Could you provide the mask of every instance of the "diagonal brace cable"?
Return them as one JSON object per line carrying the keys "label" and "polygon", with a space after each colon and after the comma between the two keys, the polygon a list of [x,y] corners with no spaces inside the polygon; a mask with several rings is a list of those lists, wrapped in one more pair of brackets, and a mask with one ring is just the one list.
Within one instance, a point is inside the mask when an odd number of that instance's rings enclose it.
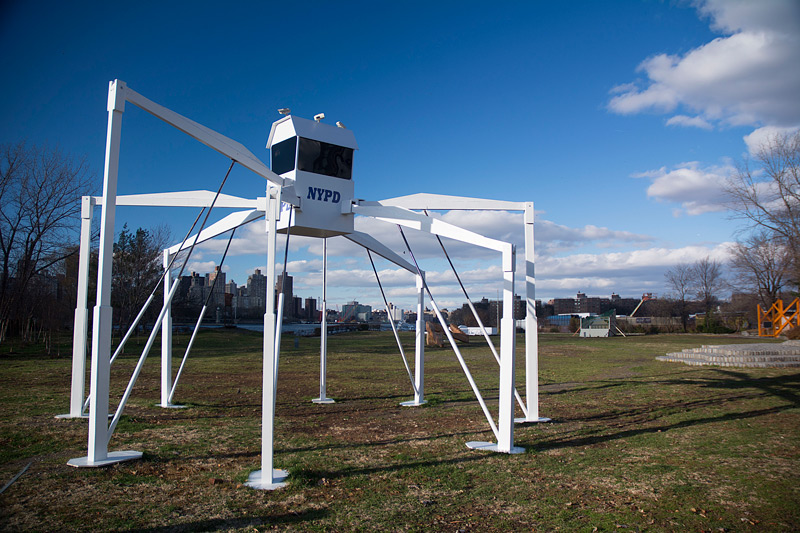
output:
{"label": "diagonal brace cable", "polygon": [[425,289],[428,294],[431,304],[440,323],[456,356],[485,415],[496,438],[500,440],[498,429],[469,370],[463,357],[455,342],[449,329],[434,299],[426,280],[422,274],[421,270],[406,238],[402,226],[398,225],[402,237],[410,254]]}
{"label": "diagonal brace cable", "polygon": [[[168,397],[168,403],[171,403],[188,357],[203,319],[206,313],[211,296],[214,294],[214,290],[220,276],[215,276],[207,297],[202,309],[183,357]],[[222,257],[219,267],[221,271],[231,244],[235,234],[236,229],[231,229],[231,234]]]}
{"label": "diagonal brace cable", "polygon": [[[160,330],[164,316],[171,305],[173,297],[177,290],[179,283],[175,283],[172,288],[165,301],[160,313],[132,375],[108,429],[108,442],[110,440],[123,412],[133,388],[154,341],[156,336]],[[200,228],[201,233],[215,204],[226,182],[236,161],[232,161],[230,166],[217,191],[210,205]],[[180,271],[178,275],[179,279],[188,263],[197,242],[196,238],[187,254]]]}
{"label": "diagonal brace cable", "polygon": [[366,250],[376,278],[380,291],[382,295],[390,324],[405,367],[407,371],[413,389],[416,395],[420,395],[417,388],[403,348],[396,327],[395,323],[391,315],[388,302],[384,291],[376,268],[370,251],[368,248]]}
{"label": "diagonal brace cable", "polygon": [[[454,265],[446,249],[440,236],[436,235],[438,241],[447,260],[450,265],[452,271],[456,278],[467,301],[469,307],[498,365],[501,364],[500,358],[493,343],[490,338],[481,319],[480,318]],[[515,386],[514,391],[516,399],[526,418],[527,418],[527,409],[518,391]],[[424,215],[429,216],[426,209]]]}

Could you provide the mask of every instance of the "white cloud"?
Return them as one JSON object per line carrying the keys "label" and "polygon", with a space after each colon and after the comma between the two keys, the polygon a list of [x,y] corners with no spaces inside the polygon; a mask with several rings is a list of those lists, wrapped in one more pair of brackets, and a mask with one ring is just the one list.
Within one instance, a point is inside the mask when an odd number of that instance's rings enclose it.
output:
{"label": "white cloud", "polygon": [[[196,272],[202,275],[214,271],[218,263],[214,261],[190,261],[187,266],[185,270],[183,275],[190,275],[191,272]],[[224,265],[222,269],[224,273],[230,271],[229,266]]]}
{"label": "white cloud", "polygon": [[666,125],[669,126],[675,126],[694,127],[708,130],[713,129],[712,124],[699,116],[691,117],[684,115],[676,115],[667,120]]}
{"label": "white cloud", "polygon": [[[581,291],[597,296],[608,295],[613,292],[628,296],[636,296],[642,292],[664,293],[666,289],[664,282],[664,272],[677,263],[693,263],[706,256],[725,263],[729,258],[730,242],[711,246],[688,246],[680,248],[655,247],[641,250],[591,254],[576,254],[560,257],[549,256],[538,259],[536,265],[536,290],[539,298],[566,297]],[[330,301],[355,300],[382,308],[383,304],[372,269],[356,268],[336,268],[329,271],[329,294],[334,293],[341,297],[330,297]],[[484,297],[494,299],[502,290],[502,272],[497,264],[460,272],[459,274],[471,299],[478,300]],[[388,299],[405,308],[412,308],[417,298],[413,275],[400,269],[386,268],[378,271]],[[446,269],[426,271],[426,278],[438,304],[443,307],[460,307],[465,298],[451,271]],[[319,273],[308,273],[295,276],[295,290],[317,291],[321,282]],[[524,291],[523,260],[517,263],[517,293]]]}
{"label": "white cloud", "polygon": [[697,161],[680,164],[670,171],[665,167],[633,175],[636,177],[643,177],[653,181],[646,191],[648,196],[660,201],[681,203],[682,210],[674,213],[694,215],[725,210],[724,188],[729,176],[735,171],[734,167],[728,164],[719,166],[708,166],[704,167]]}
{"label": "white cloud", "polygon": [[670,112],[680,108],[692,112],[672,117],[667,124],[703,127],[707,124],[797,126],[800,122],[800,51],[800,4],[795,0],[709,0],[698,3],[700,13],[711,18],[711,27],[725,35],[690,51],[683,55],[658,54],[643,61],[637,70],[645,75],[634,84],[624,84],[613,88],[609,108],[616,113],[627,114],[649,111]]}
{"label": "white cloud", "polygon": [[750,155],[755,155],[766,141],[778,135],[792,134],[799,129],[796,127],[787,127],[765,126],[766,127],[759,128],[744,137],[744,140],[748,148]]}

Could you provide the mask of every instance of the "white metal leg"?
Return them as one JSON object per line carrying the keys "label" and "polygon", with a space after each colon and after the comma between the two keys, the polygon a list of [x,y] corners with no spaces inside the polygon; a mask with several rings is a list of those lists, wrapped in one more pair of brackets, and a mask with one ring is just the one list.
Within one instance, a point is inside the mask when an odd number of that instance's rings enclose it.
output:
{"label": "white metal leg", "polygon": [[264,317],[263,375],[262,380],[262,426],[261,469],[250,474],[247,486],[258,489],[267,490],[277,489],[285,485],[284,481],[288,474],[285,470],[273,469],[274,435],[274,419],[276,395],[276,345],[275,341],[276,319],[274,310],[275,302],[274,288],[275,284],[275,263],[277,219],[280,207],[280,190],[274,187],[268,187],[267,194],[268,201],[267,212],[267,230],[268,234],[267,265],[266,311]]}
{"label": "white metal leg", "polygon": [[81,467],[100,466],[117,462],[140,458],[141,452],[129,451],[108,453],[108,411],[110,376],[111,334],[112,329],[111,284],[116,198],[122,114],[125,100],[124,93],[125,87],[123,83],[115,81],[110,84],[108,106],[109,115],[104,175],[103,204],[98,266],[97,303],[94,312],[92,347],[89,430],[87,456],[70,460],[68,464]]}
{"label": "white metal leg", "polygon": [[503,317],[500,325],[501,341],[500,360],[499,407],[497,440],[496,444],[484,442],[468,442],[467,446],[474,449],[483,449],[505,453],[515,454],[524,452],[524,448],[514,446],[514,385],[515,363],[515,322],[513,313],[514,305],[514,282],[515,254],[513,247],[509,246],[509,250],[503,252],[504,279],[503,296]]}
{"label": "white metal leg", "polygon": [[318,398],[312,399],[312,403],[323,404],[330,404],[336,402],[331,398],[327,397],[327,385],[326,381],[327,367],[327,319],[326,315],[327,303],[326,299],[327,285],[327,239],[323,237],[323,256],[322,279],[322,308],[320,338],[320,394]]}
{"label": "white metal leg", "polygon": [[[171,397],[173,392],[172,375],[172,358],[173,330],[172,325],[171,302],[167,300],[171,290],[171,284],[177,284],[179,280],[172,280],[169,271],[165,271],[163,284],[164,294],[164,305],[167,306],[162,322],[161,331],[161,401],[160,406],[163,408],[184,408],[184,405],[175,405],[171,403]],[[171,257],[168,250],[164,250],[163,257],[163,265],[165,269],[169,269]]]}
{"label": "white metal leg", "polygon": [[535,296],[534,219],[534,207],[532,202],[527,202],[525,206],[524,222],[525,230],[525,268],[526,322],[525,333],[526,393],[527,409],[526,416],[514,420],[518,423],[548,422],[552,419],[539,416],[538,365],[538,320],[536,315]]}
{"label": "white metal leg", "polygon": [[69,413],[57,416],[57,418],[76,418],[87,417],[83,413],[85,382],[88,324],[89,312],[87,307],[88,300],[89,265],[91,253],[91,226],[93,215],[93,198],[85,195],[82,199],[77,296],[73,332],[73,351],[71,384],[70,405]]}
{"label": "white metal leg", "polygon": [[413,401],[400,403],[403,406],[419,406],[427,403],[424,397],[424,361],[425,349],[424,294],[424,278],[418,274],[416,275],[417,299],[417,318],[415,328],[415,367],[414,371],[415,381],[415,396]]}

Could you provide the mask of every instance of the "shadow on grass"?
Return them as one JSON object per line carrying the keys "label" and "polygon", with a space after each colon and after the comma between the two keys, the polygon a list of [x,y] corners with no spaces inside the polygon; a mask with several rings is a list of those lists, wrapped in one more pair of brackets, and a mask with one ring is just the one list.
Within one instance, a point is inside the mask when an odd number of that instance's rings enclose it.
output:
{"label": "shadow on grass", "polygon": [[328,510],[311,510],[285,513],[269,516],[246,518],[212,519],[186,523],[161,526],[149,528],[134,528],[123,530],[133,533],[146,533],[208,531],[254,528],[261,526],[284,526],[322,519],[328,516]]}
{"label": "shadow on grass", "polygon": [[489,459],[494,454],[487,452],[477,452],[473,455],[447,459],[406,462],[372,467],[354,468],[346,468],[339,470],[307,469],[299,469],[291,473],[289,479],[299,483],[303,486],[310,486],[319,484],[323,479],[330,480],[363,475],[382,474],[430,467],[451,466]]}
{"label": "shadow on grass", "polygon": [[[359,442],[354,442],[330,444],[321,444],[317,446],[282,446],[276,449],[276,453],[289,452],[293,453],[300,452],[352,449],[400,444],[414,442],[428,442],[443,438],[462,437],[474,437],[483,433],[478,430],[469,430],[471,431],[456,432],[415,437]],[[249,458],[260,457],[260,450],[222,454],[209,454],[190,456],[181,456],[177,458],[172,456],[161,456],[155,455],[151,457],[152,460],[165,462],[195,460]],[[491,430],[487,428],[486,433],[490,434]]]}
{"label": "shadow on grass", "polygon": [[[684,421],[673,424],[623,431],[611,434],[564,439],[555,439],[547,442],[525,446],[534,451],[544,451],[563,448],[588,446],[601,443],[623,439],[640,435],[663,432],[706,424],[737,420],[741,420],[780,413],[796,407],[792,405],[784,406],[738,413],[734,413],[713,417],[707,417]],[[526,445],[517,441],[516,445]]]}
{"label": "shadow on grass", "polygon": [[[753,378],[746,373],[717,369],[712,369],[726,378],[699,378],[662,381],[653,383],[660,385],[696,385],[701,387],[732,390],[756,389],[764,392],[689,401],[677,401],[655,406],[660,415],[655,418],[671,415],[678,409],[690,414],[693,410],[720,405],[733,400],[754,399],[770,395],[786,400],[790,404],[774,407],[685,420],[671,424],[664,424],[621,431],[616,433],[568,438],[560,438],[528,446],[531,450],[542,451],[570,447],[578,447],[618,440],[645,434],[656,433],[713,423],[742,420],[775,414],[800,407],[800,396],[790,389],[800,387],[800,373],[766,378]],[[575,418],[571,420],[594,421],[614,418],[619,419],[643,413],[654,413],[653,404],[623,411],[608,412],[589,417]],[[645,422],[652,422],[652,417]]]}

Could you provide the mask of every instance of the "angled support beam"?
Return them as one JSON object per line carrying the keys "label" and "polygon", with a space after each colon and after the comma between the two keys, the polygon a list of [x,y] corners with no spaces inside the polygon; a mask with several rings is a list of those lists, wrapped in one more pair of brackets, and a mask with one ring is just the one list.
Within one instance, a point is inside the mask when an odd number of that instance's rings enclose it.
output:
{"label": "angled support beam", "polygon": [[223,234],[231,230],[264,217],[264,211],[255,209],[248,211],[243,211],[230,214],[204,229],[201,232],[190,237],[183,243],[174,245],[167,250],[171,256],[185,249],[189,249],[194,245],[199,244]]}
{"label": "angled support beam", "polygon": [[245,147],[238,142],[208,128],[150,100],[129,88],[122,81],[114,80],[120,89],[122,98],[190,136],[209,147],[233,160],[274,184],[281,187],[285,185],[285,180],[273,172]]}
{"label": "angled support beam", "polygon": [[370,235],[362,232],[355,231],[355,232],[343,235],[347,239],[377,254],[400,267],[414,274],[418,274],[416,268],[410,263]]}
{"label": "angled support beam", "polygon": [[[404,208],[388,206],[367,206],[355,204],[352,207],[352,212],[359,215],[365,215],[394,224],[402,225],[414,229],[450,238],[500,252],[506,251],[510,244],[483,236],[479,234],[448,223],[436,218],[426,216]],[[504,254],[503,258],[509,257]]]}

